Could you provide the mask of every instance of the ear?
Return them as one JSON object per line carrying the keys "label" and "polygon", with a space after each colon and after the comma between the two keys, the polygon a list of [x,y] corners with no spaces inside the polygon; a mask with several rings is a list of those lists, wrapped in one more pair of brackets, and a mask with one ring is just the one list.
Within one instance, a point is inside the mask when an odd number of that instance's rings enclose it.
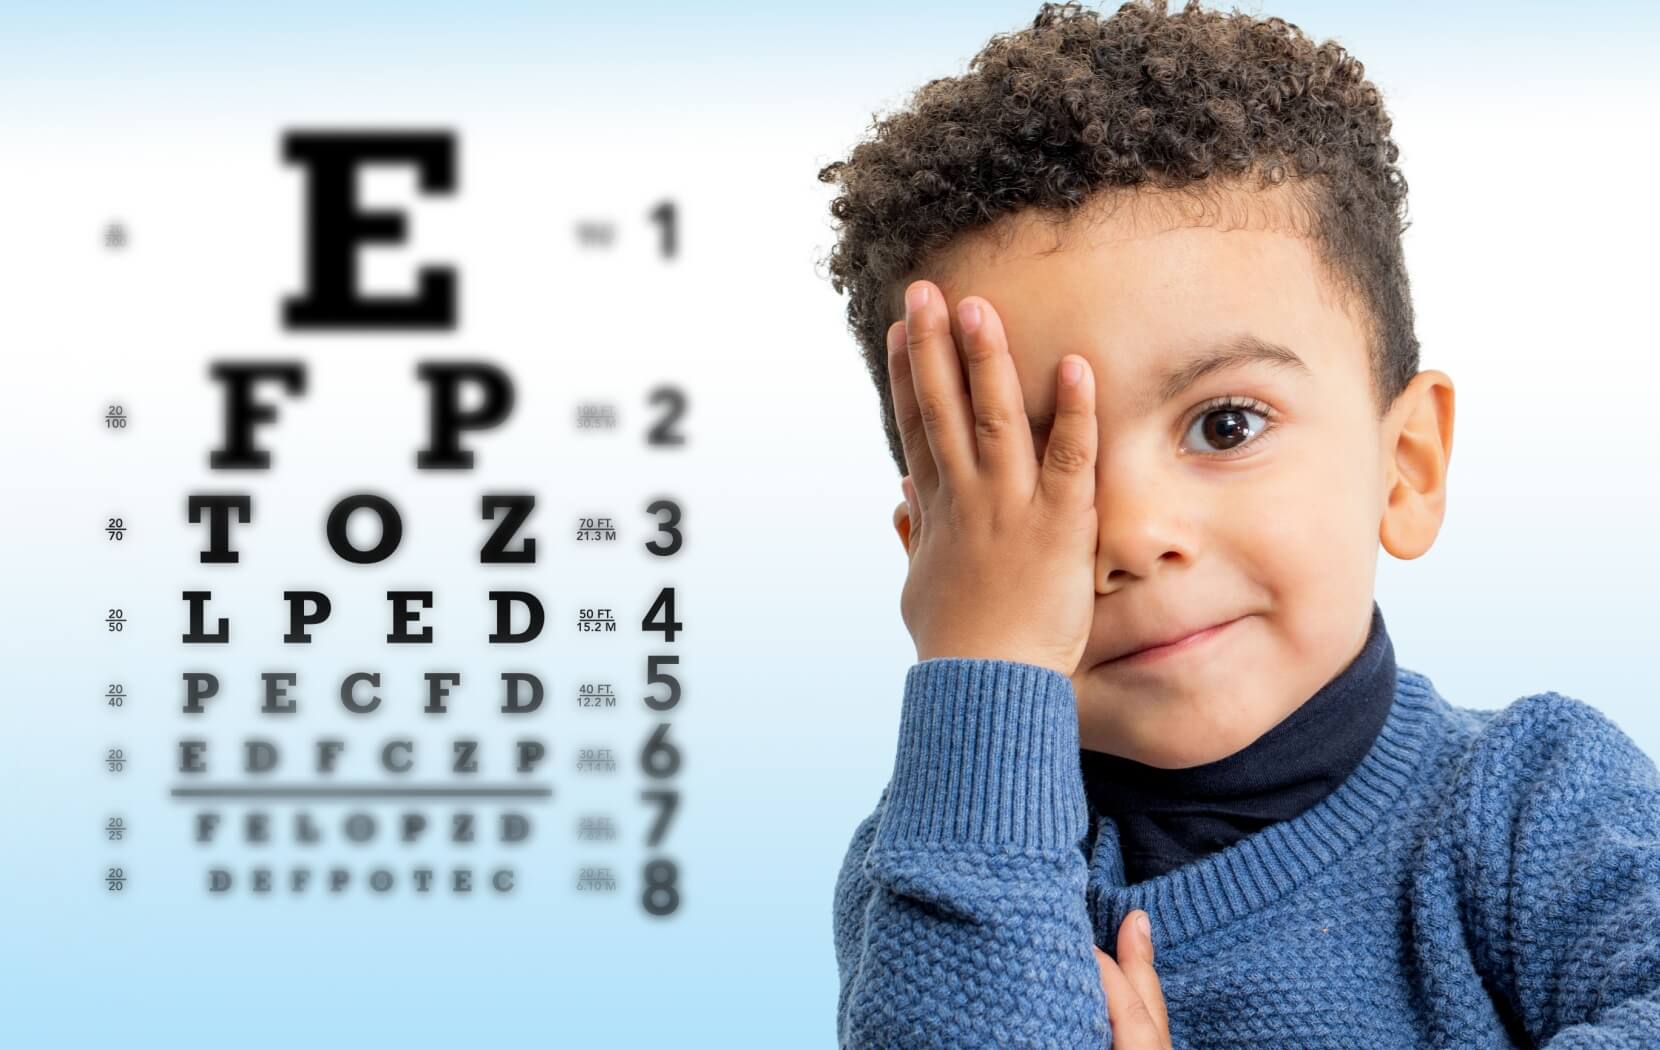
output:
{"label": "ear", "polygon": [[1384,454],[1386,469],[1385,507],[1379,533],[1381,543],[1391,555],[1404,560],[1416,559],[1432,546],[1445,515],[1448,470],[1453,442],[1455,393],[1450,375],[1434,369],[1418,373],[1403,391],[1387,418]]}
{"label": "ear", "polygon": [[893,514],[893,524],[908,557],[909,554],[911,526],[907,501],[902,499],[895,508]]}

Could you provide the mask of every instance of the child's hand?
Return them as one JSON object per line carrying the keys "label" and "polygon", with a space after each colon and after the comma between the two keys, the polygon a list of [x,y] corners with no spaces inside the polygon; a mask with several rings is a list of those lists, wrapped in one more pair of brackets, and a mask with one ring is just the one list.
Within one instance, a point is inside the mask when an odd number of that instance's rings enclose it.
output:
{"label": "child's hand", "polygon": [[[1093,573],[1097,528],[1093,489],[1097,439],[1092,371],[1082,356],[1068,355],[1060,362],[1055,420],[1042,463],[1037,461],[1019,380],[1000,320],[983,297],[966,297],[958,306],[966,341],[960,359],[942,293],[934,283],[920,279],[907,288],[906,319],[888,330],[889,368],[897,423],[909,472],[904,484],[909,509],[909,569],[901,600],[902,616],[916,644],[918,661],[938,657],[996,658],[1040,665],[1070,677],[1083,656],[1094,613]],[[1070,364],[1077,365],[1076,383],[1066,382]],[[978,307],[978,323],[963,310]],[[972,395],[964,386],[964,360]]]}
{"label": "child's hand", "polygon": [[1114,1050],[1171,1050],[1168,1017],[1160,982],[1153,964],[1153,950],[1150,938],[1139,931],[1134,920],[1146,913],[1138,910],[1127,915],[1120,926],[1117,942],[1117,961],[1092,944],[1106,998]]}

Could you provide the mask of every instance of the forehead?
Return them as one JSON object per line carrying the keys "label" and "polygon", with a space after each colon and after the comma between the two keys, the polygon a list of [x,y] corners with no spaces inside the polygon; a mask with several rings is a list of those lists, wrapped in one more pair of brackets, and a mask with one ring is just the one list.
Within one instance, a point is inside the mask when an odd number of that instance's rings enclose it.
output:
{"label": "forehead", "polygon": [[[1256,193],[1231,192],[1199,198],[1159,192],[1123,193],[1091,203],[1066,220],[1034,211],[1020,212],[988,228],[962,235],[904,282],[923,276],[939,284],[950,305],[970,294],[989,299],[1003,322],[1023,377],[1040,376],[1066,353],[1084,354],[1106,382],[1135,387],[1144,402],[1156,395],[1156,376],[1197,353],[1247,336],[1288,347],[1305,361],[1313,374],[1365,375],[1364,328],[1305,233],[1309,224],[1294,195],[1278,189]],[[953,311],[952,328],[962,337]]]}

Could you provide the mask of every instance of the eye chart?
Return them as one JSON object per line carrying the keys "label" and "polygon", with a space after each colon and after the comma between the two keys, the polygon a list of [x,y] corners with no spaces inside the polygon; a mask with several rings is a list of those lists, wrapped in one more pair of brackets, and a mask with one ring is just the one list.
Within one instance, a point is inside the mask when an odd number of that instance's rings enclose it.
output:
{"label": "eye chart", "polygon": [[[644,683],[664,691],[639,700],[654,715],[671,716],[682,695],[675,584],[663,582],[640,616],[575,592],[564,613],[527,585],[561,544],[528,528],[539,508],[535,491],[499,489],[445,501],[451,512],[471,506],[481,528],[469,560],[512,576],[485,591],[484,643],[515,666],[479,671],[435,662],[450,632],[467,648],[461,616],[438,607],[438,592],[391,568],[411,528],[384,480],[333,495],[284,476],[271,444],[316,385],[306,357],[222,358],[206,362],[223,429],[204,458],[215,488],[191,488],[175,504],[199,541],[188,563],[201,581],[179,592],[187,628],[174,639],[145,622],[166,611],[117,595],[103,617],[110,743],[102,759],[115,795],[104,827],[112,858],[104,877],[108,893],[131,893],[147,865],[122,859],[150,828],[121,810],[131,785],[153,767],[205,864],[197,880],[206,893],[522,893],[528,888],[514,863],[557,794],[586,798],[588,789],[558,781],[615,775],[622,749],[595,714],[617,711],[625,686],[601,674],[570,683],[560,704],[544,670],[513,651],[565,626],[574,640],[569,665],[620,654],[623,623],[648,636]],[[282,156],[305,170],[307,289],[281,304],[286,331],[375,335],[454,329],[456,271],[423,269],[418,295],[360,297],[355,251],[368,241],[400,241],[407,215],[361,208],[353,197],[354,176],[369,163],[406,163],[417,169],[421,189],[448,194],[457,188],[454,132],[294,131],[282,133]],[[521,401],[512,373],[490,360],[418,358],[404,385],[423,408],[427,437],[409,455],[417,476],[477,472],[480,454],[465,438],[504,427]],[[680,795],[671,781],[681,762],[669,716],[652,724],[636,763],[649,780],[639,797],[654,806],[639,905],[653,916],[671,916],[678,904],[677,865],[665,851]],[[135,474],[147,426],[143,407],[114,395],[104,412],[114,505],[103,528],[111,584],[123,578],[122,559],[166,556],[148,542],[153,511],[129,511],[118,478]],[[237,569],[260,563],[250,541],[261,534],[302,540],[308,493],[322,557],[304,585],[282,587],[275,620],[261,614],[258,591],[237,586]],[[590,458],[623,434],[618,404],[578,399],[558,415],[536,408],[545,429],[589,438]],[[576,550],[618,548],[633,529],[617,509],[574,507],[561,537]],[[641,434],[648,449],[683,449],[689,399],[683,387],[664,382],[645,393],[661,409]],[[639,545],[653,558],[670,559],[685,547],[682,502],[664,491],[648,495],[639,511],[655,516],[655,534]],[[149,748],[125,743],[133,720],[169,701],[180,733],[164,765]],[[383,643],[387,653],[371,667],[347,668],[336,657],[305,658],[336,629],[358,644]],[[578,893],[615,894],[621,880],[614,864],[595,860],[565,874]],[[616,813],[575,813],[572,843],[613,843],[620,835]],[[143,645],[148,669],[168,641],[180,644],[180,672],[171,679],[128,670]],[[437,867],[419,857],[440,843],[469,846],[485,865]],[[270,668],[239,684],[222,671],[232,647]],[[542,728],[561,707],[573,712],[567,757]],[[653,210],[663,257],[674,255],[674,203]],[[119,220],[104,232],[107,251],[126,251],[129,233]],[[613,558],[614,574],[667,575],[653,566]],[[444,598],[475,614],[479,596],[451,586]],[[384,611],[362,603],[381,589],[364,575],[385,578]],[[380,479],[404,464],[372,462],[366,473]],[[261,728],[257,735],[213,725],[215,718]],[[345,716],[331,723],[311,712],[325,703]],[[263,645],[255,624],[285,625]],[[435,535],[464,536],[462,522],[448,522]],[[377,846],[396,855],[360,866]],[[473,680],[489,677],[491,689],[470,696]],[[446,737],[445,722],[468,730]]]}
{"label": "eye chart", "polygon": [[[283,127],[248,161],[269,166],[269,208],[290,210],[300,283],[265,304],[278,338],[204,338],[199,354],[147,352],[146,306],[183,305],[211,251],[194,254],[189,269],[168,269],[169,214],[159,206],[107,216],[82,268],[87,337],[60,337],[100,396],[95,449],[76,494],[100,508],[97,540],[74,548],[100,610],[90,635],[68,622],[80,659],[63,671],[56,705],[80,707],[74,736],[97,761],[79,818],[99,824],[101,908],[237,909],[276,895],[327,910],[385,897],[406,908],[456,897],[648,922],[672,920],[681,905],[683,859],[676,851],[685,743],[677,729],[690,678],[688,600],[676,570],[695,550],[693,502],[676,483],[697,447],[695,390],[649,347],[669,337],[604,288],[617,282],[581,265],[550,281],[547,321],[576,306],[611,334],[556,322],[489,353],[456,338],[469,271],[461,265],[423,265],[406,293],[370,292],[369,247],[407,247],[418,209],[457,198],[468,188],[465,138],[456,128]],[[622,214],[581,217],[551,269],[594,255],[631,257],[630,294],[667,302],[681,233],[676,200],[623,201]],[[365,203],[368,176],[401,172],[417,194],[400,207]],[[608,368],[547,370],[545,359],[579,360],[603,345]]]}
{"label": "eye chart", "polygon": [[[44,67],[18,79],[12,158],[0,180],[7,373],[6,659],[15,676],[0,738],[6,860],[0,867],[0,1046],[451,1046],[462,1040],[524,1038],[559,1046],[832,1044],[836,987],[829,896],[857,798],[831,786],[841,757],[868,747],[826,657],[864,652],[817,598],[854,578],[842,542],[852,508],[813,512],[848,434],[882,491],[861,523],[885,528],[888,483],[868,384],[814,258],[828,246],[817,134],[757,141],[780,113],[711,107],[701,122],[663,99],[620,96],[591,112],[556,102],[589,75],[570,65],[527,101],[507,71],[481,70],[471,96],[447,99],[457,65],[423,86],[418,58],[382,56],[378,84],[352,101],[350,63],[316,59],[314,85],[277,63],[257,87],[207,63],[179,82],[107,80],[61,97]],[[890,648],[904,667],[895,591],[877,595]]]}

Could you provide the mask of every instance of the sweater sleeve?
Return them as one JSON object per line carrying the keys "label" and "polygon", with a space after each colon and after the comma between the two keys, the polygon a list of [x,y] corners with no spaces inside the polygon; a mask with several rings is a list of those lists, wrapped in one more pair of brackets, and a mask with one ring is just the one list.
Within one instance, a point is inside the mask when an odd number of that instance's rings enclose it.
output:
{"label": "sweater sleeve", "polygon": [[894,770],[876,810],[856,830],[836,888],[836,949],[840,982],[837,1029],[841,1048],[1082,1048],[1100,1050],[1111,1045],[1086,896],[1087,866],[1082,844],[1088,820],[1078,753],[1076,704],[1069,678],[1045,667],[997,659],[939,658],[916,663],[907,671]]}
{"label": "sweater sleeve", "polygon": [[1578,699],[1547,693],[1517,701],[1490,724],[1484,754],[1478,755],[1475,802],[1488,829],[1491,856],[1508,860],[1484,865],[1475,904],[1493,950],[1495,975],[1535,1046],[1564,1050],[1660,1046],[1660,776],[1653,761],[1603,713]]}

